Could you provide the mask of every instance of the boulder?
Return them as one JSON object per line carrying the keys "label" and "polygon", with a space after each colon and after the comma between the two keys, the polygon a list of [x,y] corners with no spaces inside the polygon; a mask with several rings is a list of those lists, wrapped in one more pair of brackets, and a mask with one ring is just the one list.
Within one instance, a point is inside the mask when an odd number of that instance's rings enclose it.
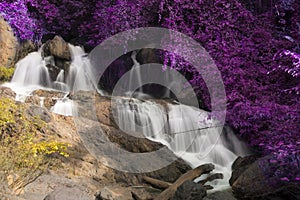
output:
{"label": "boulder", "polygon": [[63,41],[65,40],[59,36],[55,36],[53,40],[47,41],[44,46],[43,51],[44,57],[50,56],[54,56],[54,57],[69,61],[71,61],[71,53],[67,42]]}
{"label": "boulder", "polygon": [[55,81],[58,75],[61,70],[64,70],[66,74],[69,72],[70,63],[71,59],[71,52],[68,43],[63,40],[64,39],[58,36],[55,36],[53,40],[50,40],[45,43],[43,47],[42,56],[47,59],[45,59],[46,61],[46,65],[49,70],[50,76],[53,82],[54,81]]}
{"label": "boulder", "polygon": [[254,156],[250,156],[242,157],[239,156],[234,162],[232,165],[232,173],[231,177],[229,181],[230,185],[232,186],[233,184],[237,179],[249,166],[251,164],[257,160],[258,159]]}
{"label": "boulder", "polygon": [[239,198],[244,198],[261,196],[261,195],[272,192],[274,188],[268,184],[264,176],[264,174],[260,167],[258,162],[254,162],[256,163],[251,164],[234,182],[232,185],[232,189],[235,196]]}
{"label": "boulder", "polygon": [[200,200],[204,198],[207,195],[206,190],[202,185],[189,180],[185,182],[179,187],[178,188],[171,200]]}
{"label": "boulder", "polygon": [[[233,176],[236,177],[231,177],[232,189],[234,196],[239,199],[272,200],[300,199],[300,185],[295,183],[281,182],[274,177],[271,177],[265,172],[271,170],[270,164],[268,164],[269,156],[257,159],[254,163],[253,158],[249,157],[245,159],[239,158],[236,161],[233,166],[234,171],[237,170],[241,170]],[[252,162],[253,164],[245,165]]]}
{"label": "boulder", "polygon": [[204,196],[203,200],[237,200],[233,195],[232,191],[229,189],[230,190],[225,190],[219,191],[209,194],[205,197]]}
{"label": "boulder", "polygon": [[44,107],[50,110],[52,106],[54,106],[58,99],[62,99],[65,95],[65,93],[60,92],[56,91],[44,90],[39,89],[39,90],[34,91],[30,96],[26,98],[25,102],[28,103],[30,103],[39,106]]}
{"label": "boulder", "polygon": [[16,37],[15,37],[12,29],[8,23],[0,16],[0,67],[9,67],[14,64],[13,63],[14,59],[15,59],[16,51],[18,45]]}
{"label": "boulder", "polygon": [[51,120],[52,119],[51,114],[48,110],[43,107],[38,106],[34,105],[32,105],[27,108],[27,114],[31,117],[37,117],[44,121],[44,122],[49,123]]}
{"label": "boulder", "polygon": [[27,56],[28,54],[37,50],[37,48],[33,42],[29,40],[24,41],[20,42],[20,43],[17,50],[14,62],[16,63],[20,60]]}
{"label": "boulder", "polygon": [[137,60],[141,65],[149,63],[161,63],[163,62],[161,58],[160,52],[158,50],[150,48],[146,48],[139,50],[137,54]]}
{"label": "boulder", "polygon": [[15,99],[16,93],[9,88],[7,87],[1,86],[0,89],[0,97],[10,98],[11,99]]}
{"label": "boulder", "polygon": [[95,200],[132,200],[133,198],[132,196],[133,194],[138,196],[139,198],[144,199],[152,199],[152,193],[156,190],[151,190],[150,188],[142,187],[138,187],[140,188],[132,187],[108,186],[103,188],[95,194]]}
{"label": "boulder", "polygon": [[81,200],[92,200],[92,198],[85,192],[75,187],[63,187],[61,188],[59,187],[45,197],[44,200]]}

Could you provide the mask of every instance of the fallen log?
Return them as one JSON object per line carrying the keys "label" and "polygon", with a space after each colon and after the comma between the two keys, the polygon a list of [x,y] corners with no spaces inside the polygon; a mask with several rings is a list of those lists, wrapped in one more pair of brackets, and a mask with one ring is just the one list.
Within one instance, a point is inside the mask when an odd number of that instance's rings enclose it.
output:
{"label": "fallen log", "polygon": [[173,184],[171,184],[171,183],[163,181],[156,179],[146,176],[145,177],[144,175],[143,180],[151,185],[156,188],[161,189],[166,189]]}
{"label": "fallen log", "polygon": [[166,189],[153,200],[169,200],[175,193],[178,187],[188,180],[193,180],[198,177],[202,175],[210,172],[214,169],[214,165],[212,164],[206,164],[199,166],[196,168],[189,171],[184,174],[179,178],[170,186]]}

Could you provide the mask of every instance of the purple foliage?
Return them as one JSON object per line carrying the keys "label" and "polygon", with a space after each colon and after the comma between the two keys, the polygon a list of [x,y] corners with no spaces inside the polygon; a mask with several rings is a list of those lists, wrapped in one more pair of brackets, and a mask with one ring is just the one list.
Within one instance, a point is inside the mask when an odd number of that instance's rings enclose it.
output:
{"label": "purple foliage", "polygon": [[[271,162],[281,163],[278,177],[283,181],[299,181],[299,176],[292,169],[299,169],[300,122],[299,111],[299,68],[300,58],[299,54],[300,28],[299,1],[289,0],[277,0],[270,11],[262,13],[256,15],[247,10],[236,0],[209,0],[195,1],[189,0],[163,1],[151,0],[147,1],[137,0],[121,0],[105,1],[85,0],[80,1],[72,0],[20,0],[15,2],[11,1],[0,2],[0,12],[11,24],[20,39],[27,39],[40,38],[42,33],[49,33],[61,35],[67,39],[79,38],[87,44],[95,46],[108,37],[125,30],[139,27],[156,26],[168,28],[184,33],[197,41],[210,53],[222,75],[227,95],[227,122],[252,146],[257,148],[266,155],[271,153],[274,157]],[[173,52],[166,52],[163,57],[166,64],[190,76],[190,82],[202,98],[206,108],[210,108],[210,97],[200,73],[196,72],[194,67]],[[188,49],[180,49],[189,54]],[[209,71],[209,66],[204,66]]]}
{"label": "purple foliage", "polygon": [[30,15],[26,6],[24,2],[24,0],[18,0],[16,1],[1,1],[0,4],[0,15],[7,21],[8,21],[14,30],[17,37],[22,40],[39,40],[42,33],[41,27],[38,24],[36,19],[30,17]]}
{"label": "purple foliage", "polygon": [[[162,26],[187,34],[201,43],[213,58],[222,74],[228,99],[227,110],[227,122],[236,129],[240,136],[248,141],[250,145],[262,150],[263,154],[273,154],[277,160],[283,163],[281,168],[288,178],[281,180],[297,181],[295,172],[299,172],[299,166],[285,157],[292,155],[299,161],[299,153],[300,133],[299,126],[300,122],[299,109],[299,55],[289,50],[296,49],[300,38],[296,31],[297,27],[296,23],[290,25],[289,29],[293,39],[293,43],[283,37],[274,37],[277,33],[275,22],[272,21],[271,13],[260,16],[255,16],[243,8],[236,0],[215,0],[211,5],[206,1],[196,2],[185,0],[181,1],[162,1],[160,13]],[[174,68],[193,72],[193,68],[174,54],[170,53],[165,56],[165,62],[170,64]],[[199,73],[194,75],[190,82],[196,87],[200,87],[204,93],[204,102],[209,107],[209,96]],[[289,19],[299,19],[299,15],[295,12]],[[291,172],[282,169],[295,169]],[[292,7],[297,8],[298,4]],[[273,22],[274,26],[270,26]]]}

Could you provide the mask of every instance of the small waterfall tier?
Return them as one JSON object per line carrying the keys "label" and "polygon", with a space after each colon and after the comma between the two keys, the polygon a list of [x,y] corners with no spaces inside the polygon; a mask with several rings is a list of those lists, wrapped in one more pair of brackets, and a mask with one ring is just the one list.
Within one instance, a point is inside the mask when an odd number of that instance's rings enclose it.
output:
{"label": "small waterfall tier", "polygon": [[37,52],[33,52],[28,55],[17,63],[14,75],[10,83],[6,83],[5,86],[9,87],[16,92],[16,100],[24,102],[27,97],[31,95],[33,91],[40,89],[45,90],[53,90],[65,93],[65,98],[57,100],[57,103],[51,110],[55,113],[68,116],[72,115],[73,101],[67,98],[67,94],[79,91],[85,91],[94,90],[95,86],[93,79],[93,74],[91,71],[91,64],[86,54],[82,48],[78,46],[68,45],[71,52],[72,61],[67,71],[61,69],[56,78],[53,80],[50,75],[50,71],[47,65],[55,65],[53,57],[49,56],[44,58],[42,56],[42,48]]}
{"label": "small waterfall tier", "polygon": [[218,123],[208,118],[208,112],[196,108],[180,104],[167,103],[162,104],[152,101],[141,101],[136,99],[122,98],[117,98],[113,109],[114,117],[118,124],[120,129],[137,137],[146,137],[151,140],[159,142],[165,145],[177,155],[189,163],[193,168],[205,163],[214,163],[217,172],[223,173],[225,179],[221,180],[216,180],[212,183],[216,189],[221,189],[229,186],[228,181],[231,175],[231,165],[238,155],[248,155],[247,148],[232,132],[229,128],[218,127]]}

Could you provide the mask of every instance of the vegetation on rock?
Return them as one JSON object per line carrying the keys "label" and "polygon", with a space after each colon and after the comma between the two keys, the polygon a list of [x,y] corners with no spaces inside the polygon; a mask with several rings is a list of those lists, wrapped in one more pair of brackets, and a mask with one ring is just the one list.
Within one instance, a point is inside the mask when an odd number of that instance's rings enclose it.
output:
{"label": "vegetation on rock", "polygon": [[3,82],[5,82],[10,81],[14,73],[14,70],[16,69],[12,68],[0,67],[0,83]]}
{"label": "vegetation on rock", "polygon": [[42,171],[53,165],[56,161],[57,156],[61,156],[68,157],[68,144],[63,142],[56,141],[49,135],[47,139],[43,134],[47,131],[47,127],[46,123],[37,117],[32,117],[26,116],[25,111],[26,107],[8,98],[0,98],[0,152],[1,150],[0,159],[0,170],[6,174],[15,173],[19,174],[19,176],[26,176],[32,174],[36,171]]}

